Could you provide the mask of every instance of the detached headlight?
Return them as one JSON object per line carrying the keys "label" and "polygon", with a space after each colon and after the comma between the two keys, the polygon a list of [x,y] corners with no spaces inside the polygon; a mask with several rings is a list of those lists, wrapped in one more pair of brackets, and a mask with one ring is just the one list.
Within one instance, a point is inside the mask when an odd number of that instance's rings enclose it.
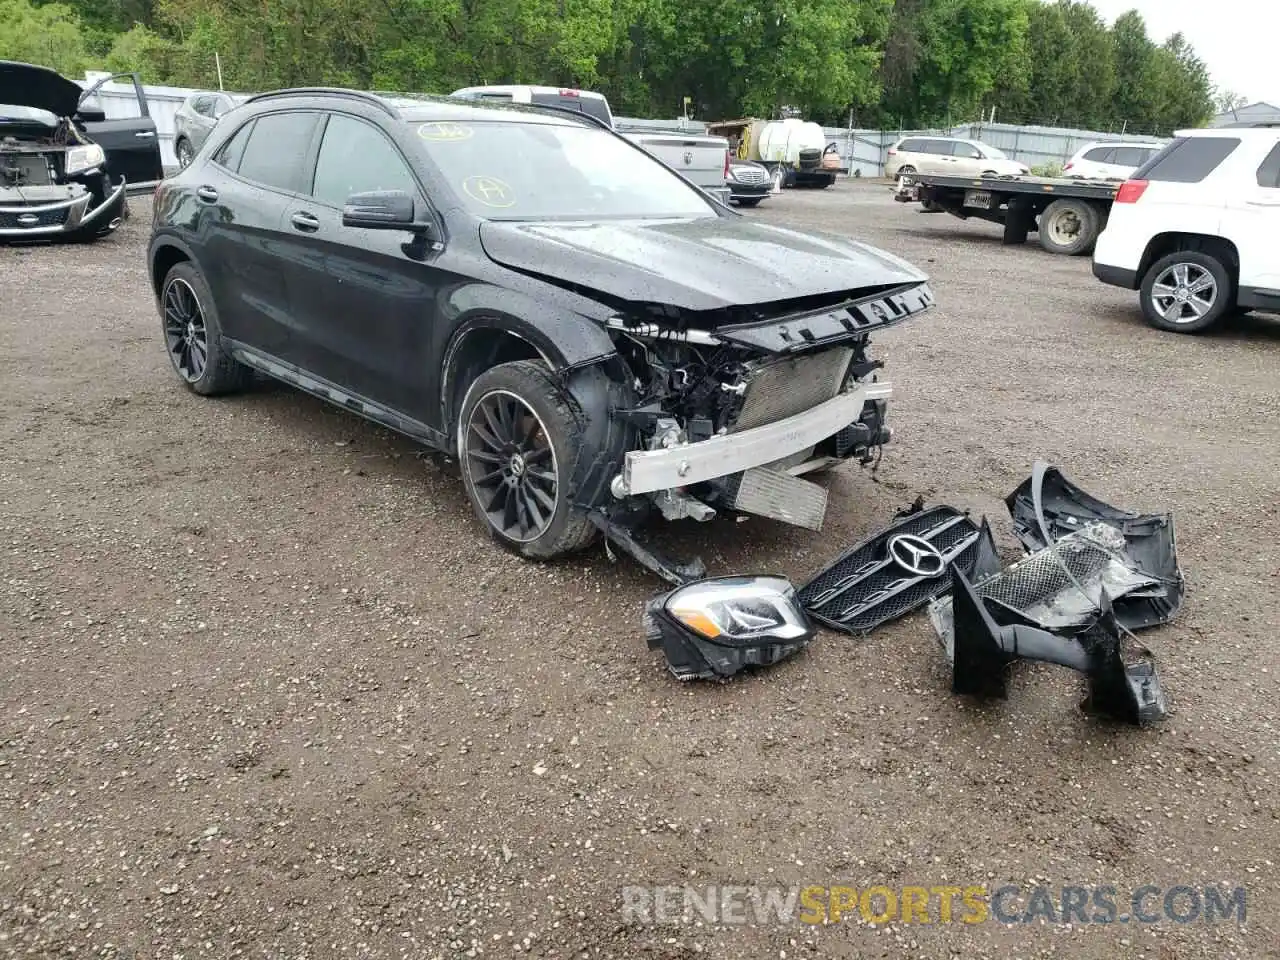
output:
{"label": "detached headlight", "polygon": [[73,146],[65,153],[66,175],[72,175],[83,173],[103,165],[105,161],[105,154],[101,146],[94,144]]}
{"label": "detached headlight", "polygon": [[726,678],[749,666],[769,666],[799,651],[813,639],[815,629],[797,599],[794,587],[785,578],[768,576],[735,576],[700,580],[651,599],[645,606],[644,619],[649,649],[662,649],[672,673],[680,680]]}

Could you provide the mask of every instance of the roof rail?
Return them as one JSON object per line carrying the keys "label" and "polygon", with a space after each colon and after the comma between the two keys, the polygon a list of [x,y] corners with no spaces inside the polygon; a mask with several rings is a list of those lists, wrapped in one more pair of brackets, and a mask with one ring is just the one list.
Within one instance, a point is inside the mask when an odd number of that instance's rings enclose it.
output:
{"label": "roof rail", "polygon": [[393,116],[398,116],[395,110],[381,97],[375,94],[346,88],[326,87],[300,87],[276,90],[258,94],[249,98],[245,103],[253,103],[269,99],[293,96],[324,96],[345,97],[360,100],[370,104]]}

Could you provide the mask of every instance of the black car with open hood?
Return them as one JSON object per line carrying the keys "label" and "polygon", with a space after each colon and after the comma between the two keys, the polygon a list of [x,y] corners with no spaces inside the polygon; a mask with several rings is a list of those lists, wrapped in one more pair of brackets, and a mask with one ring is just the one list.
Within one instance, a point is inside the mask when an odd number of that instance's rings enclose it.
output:
{"label": "black car with open hood", "polygon": [[[127,215],[126,186],[158,181],[163,175],[156,127],[149,115],[145,94],[136,73],[107,77],[87,90],[48,67],[0,60],[0,240],[31,240],[64,237],[91,239],[112,233]],[[123,111],[135,115],[108,119],[105,109],[89,105],[105,83],[126,77],[138,104]]]}
{"label": "black car with open hood", "polygon": [[872,337],[927,310],[934,303],[927,276],[903,259],[856,240],[758,223],[732,210],[611,128],[577,112],[485,101],[382,96],[350,90],[314,88],[259,94],[229,113],[191,163],[157,189],[149,265],[172,366],[191,391],[208,396],[240,389],[253,371],[266,373],[455,456],[479,522],[500,543],[526,557],[550,558],[586,546],[599,531],[659,572],[680,572],[633,536],[646,518],[707,520],[749,514],[819,531],[825,517],[828,489],[808,476],[843,462],[874,463],[891,437],[886,408],[892,391],[871,348]]}

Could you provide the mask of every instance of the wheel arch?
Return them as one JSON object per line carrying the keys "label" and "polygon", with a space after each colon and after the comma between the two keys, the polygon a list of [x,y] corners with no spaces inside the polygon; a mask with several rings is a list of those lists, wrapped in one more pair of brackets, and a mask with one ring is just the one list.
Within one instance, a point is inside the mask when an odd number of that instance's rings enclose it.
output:
{"label": "wheel arch", "polygon": [[1232,241],[1219,236],[1204,234],[1176,232],[1166,232],[1157,235],[1150,240],[1143,254],[1137,274],[1139,283],[1158,260],[1172,253],[1187,251],[1199,252],[1216,258],[1222,263],[1234,285],[1238,284],[1240,259],[1238,249]]}
{"label": "wheel arch", "polygon": [[179,263],[186,261],[194,261],[191,251],[182,243],[172,238],[161,238],[152,244],[148,259],[151,284],[156,297],[160,296],[164,279],[172,268]]}
{"label": "wheel arch", "polygon": [[478,312],[464,320],[452,334],[443,353],[439,377],[441,406],[446,434],[453,440],[451,428],[468,387],[485,371],[500,364],[520,360],[538,360],[556,373],[617,355],[612,340],[601,326],[585,318],[569,321],[554,317],[532,319],[496,312]]}

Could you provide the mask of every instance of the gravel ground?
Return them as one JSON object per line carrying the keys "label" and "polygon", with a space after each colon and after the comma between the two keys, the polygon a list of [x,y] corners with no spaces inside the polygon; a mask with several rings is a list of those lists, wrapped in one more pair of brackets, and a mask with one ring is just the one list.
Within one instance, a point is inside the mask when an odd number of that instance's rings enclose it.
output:
{"label": "gravel ground", "polygon": [[[943,658],[923,613],[857,641],[830,633],[779,668],[722,686],[676,684],[640,637],[639,606],[660,584],[600,549],[559,565],[527,565],[493,547],[478,530],[452,466],[373,426],[281,386],[215,402],[188,395],[168,368],[142,262],[151,209],[143,198],[119,236],[89,247],[0,249],[0,372],[9,401],[0,426],[0,635],[9,663],[0,674],[0,955],[127,957],[998,957],[1276,957],[1279,823],[1277,724],[1280,426],[1280,324],[1254,317],[1203,339],[1162,334],[1143,325],[1133,295],[1094,282],[1087,261],[1000,246],[998,229],[893,204],[884,185],[851,184],[772,198],[750,217],[853,234],[910,258],[934,276],[940,308],[877,339],[898,392],[890,413],[897,432],[876,478],[852,466],[835,474],[827,532],[820,537],[764,521],[664,530],[669,548],[699,550],[713,572],[780,571],[800,580],[920,495],[990,515],[1007,557],[1017,554],[1001,499],[1044,457],[1096,495],[1136,509],[1176,510],[1189,598],[1177,623],[1142,637],[1158,654],[1174,714],[1164,725],[1140,732],[1081,717],[1077,675],[1047,666],[1017,670],[1009,702],[983,707],[949,696]],[[1121,901],[1140,885],[1247,888],[1247,922],[865,924],[855,910],[838,923],[644,925],[622,918],[625,885],[987,885],[1114,885]]]}

